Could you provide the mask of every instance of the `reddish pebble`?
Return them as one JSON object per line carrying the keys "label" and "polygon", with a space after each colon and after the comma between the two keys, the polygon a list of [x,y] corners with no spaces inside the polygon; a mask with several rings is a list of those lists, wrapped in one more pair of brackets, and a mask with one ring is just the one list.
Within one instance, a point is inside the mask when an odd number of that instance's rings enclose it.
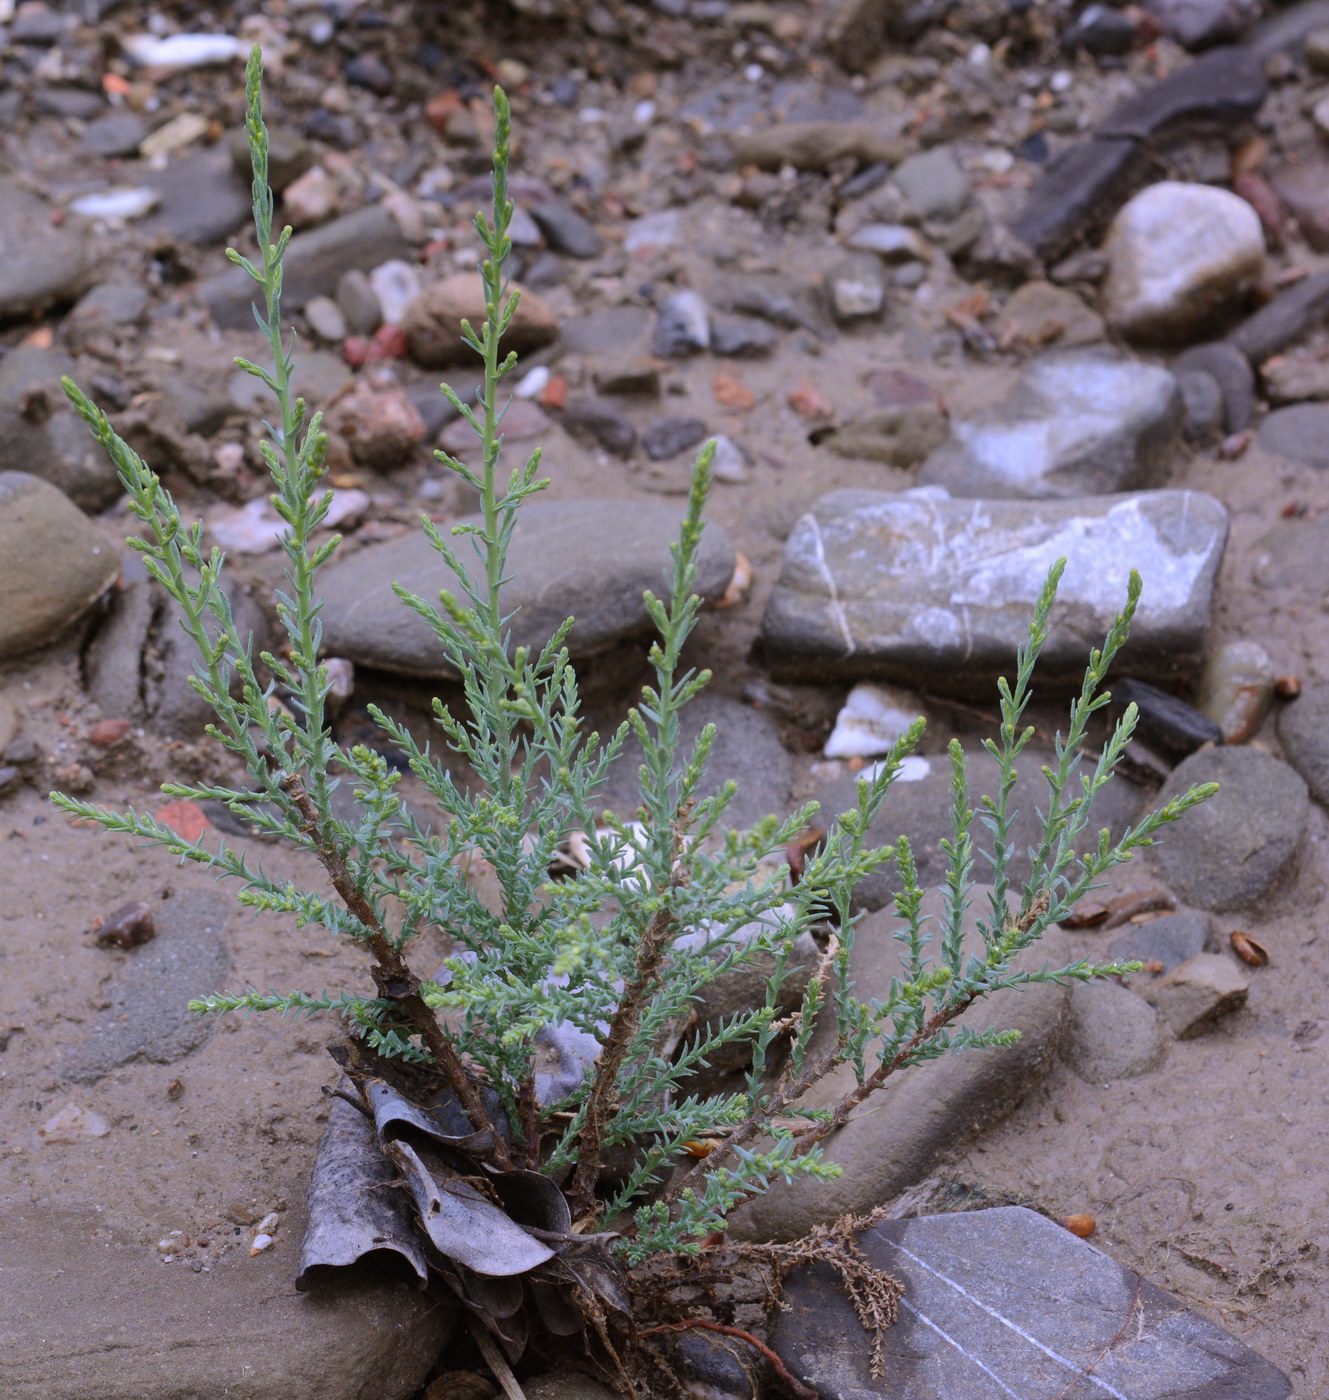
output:
{"label": "reddish pebble", "polygon": [[567,396],[567,381],[562,375],[554,375],[547,383],[539,396],[539,402],[546,407],[558,409],[566,408]]}
{"label": "reddish pebble", "polygon": [[810,418],[829,417],[834,413],[833,408],[809,381],[805,380],[787,395],[787,402],[794,411],[804,417]]}
{"label": "reddish pebble", "polygon": [[1065,1218],[1062,1223],[1069,1232],[1081,1238],[1088,1238],[1096,1232],[1096,1222],[1095,1217],[1089,1214],[1076,1214]]}
{"label": "reddish pebble", "polygon": [[408,346],[405,334],[401,326],[395,323],[384,323],[375,332],[370,342],[371,359],[402,359],[408,356]]}
{"label": "reddish pebble", "polygon": [[157,821],[188,841],[195,842],[201,839],[210,829],[210,824],[198,804],[186,799],[182,799],[164,805],[155,813]]}
{"label": "reddish pebble", "polygon": [[1282,699],[1294,699],[1300,696],[1301,690],[1301,683],[1298,677],[1291,675],[1285,675],[1276,678],[1274,686],[1275,692]]}
{"label": "reddish pebble", "polygon": [[151,907],[142,900],[127,903],[119,907],[94,929],[96,940],[99,946],[129,949],[138,946],[152,939],[155,935],[155,923]]}
{"label": "reddish pebble", "polygon": [[115,718],[101,720],[93,724],[88,731],[87,738],[90,743],[99,746],[109,746],[123,738],[130,728],[129,720]]}
{"label": "reddish pebble", "polygon": [[347,337],[342,346],[342,355],[345,362],[353,368],[358,368],[368,363],[371,351],[371,343],[366,337]]}

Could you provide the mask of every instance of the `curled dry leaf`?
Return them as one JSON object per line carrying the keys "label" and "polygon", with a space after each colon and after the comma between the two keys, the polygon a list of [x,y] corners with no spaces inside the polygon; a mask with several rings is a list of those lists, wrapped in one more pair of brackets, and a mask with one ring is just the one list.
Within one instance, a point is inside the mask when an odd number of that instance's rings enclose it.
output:
{"label": "curled dry leaf", "polygon": [[1060,927],[1071,930],[1093,927],[1103,923],[1108,917],[1110,911],[1107,904],[1095,901],[1083,900],[1076,904],[1070,913],[1058,922]]}
{"label": "curled dry leaf", "polygon": [[1293,675],[1284,675],[1276,678],[1274,686],[1275,692],[1282,699],[1294,699],[1300,696],[1301,690],[1301,683],[1299,678]]}
{"label": "curled dry leaf", "polygon": [[1140,891],[1129,891],[1114,897],[1107,902],[1107,914],[1103,921],[1103,929],[1111,929],[1136,919],[1139,915],[1170,911],[1176,909],[1176,900],[1169,891],[1162,889],[1151,889]]}
{"label": "curled dry leaf", "polygon": [[785,857],[789,867],[791,884],[797,885],[801,878],[808,852],[815,850],[824,839],[826,834],[824,829],[817,827],[809,827],[791,840],[785,848]]}
{"label": "curled dry leaf", "polygon": [[1244,962],[1251,966],[1258,967],[1268,966],[1270,959],[1269,952],[1262,942],[1244,931],[1234,930],[1229,933],[1229,942],[1235,954]]}
{"label": "curled dry leaf", "polygon": [[722,610],[737,605],[749,592],[753,579],[752,565],[746,556],[739,551],[736,555],[735,570],[730,582],[721,598],[714,605],[715,610]]}
{"label": "curled dry leaf", "polygon": [[1097,1225],[1095,1216],[1085,1213],[1067,1216],[1062,1222],[1063,1226],[1071,1233],[1081,1238],[1088,1238],[1096,1232]]}

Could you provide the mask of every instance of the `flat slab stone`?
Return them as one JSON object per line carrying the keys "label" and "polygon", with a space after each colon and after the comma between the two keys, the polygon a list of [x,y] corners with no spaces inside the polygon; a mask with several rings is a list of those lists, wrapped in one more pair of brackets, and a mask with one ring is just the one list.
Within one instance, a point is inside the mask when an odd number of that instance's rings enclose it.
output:
{"label": "flat slab stone", "polygon": [[987,697],[993,678],[1010,668],[1050,565],[1061,556],[1068,560],[1042,661],[1047,682],[1078,684],[1091,646],[1098,646],[1125,597],[1129,569],[1138,568],[1146,585],[1121,665],[1133,675],[1167,678],[1199,657],[1215,579],[1226,539],[1229,518],[1221,502],[1200,492],[1172,490],[1038,502],[954,499],[933,488],[896,493],[844,489],[824,495],[798,520],[787,541],[783,566],[762,622],[760,644],[771,670],[786,677],[898,680]]}
{"label": "flat slab stone", "polygon": [[[539,648],[569,615],[578,618],[568,643],[574,659],[596,654],[652,626],[642,600],[643,590],[665,593],[670,544],[677,538],[683,511],[680,505],[584,499],[552,502],[532,501],[523,508],[514,532],[508,559],[504,610],[515,613],[511,626],[513,644]],[[432,679],[453,679],[432,629],[392,593],[393,582],[434,603],[441,589],[460,591],[459,582],[423,534],[414,533],[367,548],[328,569],[323,578],[325,650],[366,666]],[[711,522],[703,533],[695,590],[707,602],[720,598],[729,583],[736,563],[733,545],[722,528]],[[465,536],[453,539],[464,565],[475,557]],[[477,515],[453,523],[481,523]]]}
{"label": "flat slab stone", "polygon": [[[303,1295],[294,1290],[295,1258],[288,1249],[248,1258],[247,1247],[234,1248],[205,1272],[193,1273],[183,1261],[164,1266],[150,1245],[111,1239],[90,1210],[40,1211],[4,1202],[5,1229],[0,1234],[0,1338],[0,1393],[8,1400],[210,1400],[404,1400],[415,1393],[453,1327],[453,1308],[399,1279],[348,1277]],[[304,1220],[297,1212],[285,1228],[297,1240]]]}
{"label": "flat slab stone", "polygon": [[795,1374],[829,1400],[1053,1400],[1220,1400],[1283,1400],[1292,1393],[1288,1377],[1242,1342],[1057,1224],[1021,1206],[885,1222],[859,1237],[866,1256],[905,1285],[898,1324],[886,1335],[885,1375],[876,1380],[868,1374],[866,1337],[829,1266],[799,1269],[788,1278],[789,1310],[778,1313],[771,1342]]}

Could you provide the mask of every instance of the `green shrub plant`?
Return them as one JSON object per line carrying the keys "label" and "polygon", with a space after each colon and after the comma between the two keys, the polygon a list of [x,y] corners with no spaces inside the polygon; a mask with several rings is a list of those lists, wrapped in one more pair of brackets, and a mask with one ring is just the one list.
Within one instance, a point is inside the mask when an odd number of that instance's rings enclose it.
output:
{"label": "green shrub plant", "polygon": [[[701,606],[693,588],[712,448],[702,449],[663,594],[644,599],[658,635],[648,657],[654,676],[623,728],[603,739],[584,731],[566,623],[537,651],[511,645],[504,596],[509,546],[524,503],[543,489],[539,451],[506,476],[500,468],[503,383],[516,364],[500,347],[519,300],[504,280],[512,205],[507,191],[509,104],[497,90],[492,211],[475,219],[484,247],[485,323],[463,334],[484,365],[475,407],[442,389],[481,441],[478,466],[437,454],[480,498],[479,522],[445,530],[423,521],[453,591],[428,600],[397,589],[402,604],[426,620],[464,692],[464,705],[433,704],[442,754],[378,709],[373,718],[438,804],[442,818],[428,830],[396,796],[399,774],[371,747],[338,745],[330,732],[317,577],[340,543],[317,535],[331,499],[319,489],[326,438],[292,389],[294,343],[281,324],[282,267],[291,229],[275,233],[257,50],[246,75],[258,259],[229,254],[254,279],[271,365],[237,362],[271,389],[278,409],[264,448],[276,510],[285,522],[286,586],[278,601],[283,654],[257,653],[236,626],[222,584],[223,559],[97,407],[67,380],[67,394],[116,465],[142,534],[129,542],[174,601],[200,658],[191,683],[216,715],[209,732],[246,770],[245,786],[165,783],[169,796],[223,803],[257,829],[309,852],[327,875],[322,890],[272,881],[241,850],[183,837],[143,812],[120,813],[57,793],[59,807],[238,881],[242,904],[324,927],[366,949],[372,989],[210,992],[191,1004],[197,1012],[331,1013],[377,1059],[413,1062],[441,1078],[467,1114],[491,1168],[535,1168],[561,1185],[578,1232],[615,1231],[619,1260],[630,1266],[660,1252],[696,1253],[740,1205],[782,1177],[838,1175],[820,1146],[891,1075],[941,1055],[1006,1046],[1015,1032],[967,1028],[962,1014],[977,1001],[1034,982],[1091,980],[1127,969],[1090,960],[1041,970],[1016,961],[1101,878],[1210,792],[1193,788],[1115,838],[1087,827],[1092,800],[1111,777],[1136,724],[1129,706],[1092,762],[1085,758],[1086,726],[1108,699],[1102,684],[1125,638],[1141,587],[1133,576],[1124,610],[1090,660],[1051,768],[1043,830],[1027,881],[1012,889],[1011,801],[1017,762],[1033,731],[1022,723],[1063,564],[1052,568],[1009,683],[1001,681],[996,793],[970,808],[963,751],[952,742],[953,799],[943,917],[930,928],[907,838],[872,848],[866,835],[901,764],[922,737],[921,719],[858,789],[856,806],[835,818],[793,884],[782,854],[809,824],[814,806],[734,832],[724,822],[734,783],[708,794],[703,780],[714,729],[682,751],[679,716],[710,678],[686,666],[684,648]],[[855,988],[850,975],[857,882],[887,863],[897,868],[904,972],[887,987]],[[578,1029],[599,1042],[598,1060],[563,1098],[541,1103],[536,1088],[537,1033],[553,1024]],[[707,988],[743,961],[769,968],[763,1003],[678,1037]],[[599,811],[596,797],[631,733],[641,743],[639,819],[630,823]],[[734,1041],[751,1045],[746,1080],[728,1092],[696,1093],[693,1074]],[[977,954],[961,949],[978,843],[985,830],[991,897]],[[424,977],[410,959],[416,934],[440,926],[451,938],[450,980]],[[801,935],[824,949],[797,1008],[781,1010],[780,994]],[[801,1100],[833,1067],[852,1064],[857,1085],[829,1110],[809,1111]],[[467,873],[478,854],[491,866],[502,899],[482,901]],[[839,1031],[829,1049],[813,1049],[813,1030],[831,1017]],[[331,801],[341,783],[354,786],[356,818]],[[448,755],[460,756],[476,781],[454,782]],[[628,1155],[629,1167],[607,1176],[606,1158]]]}

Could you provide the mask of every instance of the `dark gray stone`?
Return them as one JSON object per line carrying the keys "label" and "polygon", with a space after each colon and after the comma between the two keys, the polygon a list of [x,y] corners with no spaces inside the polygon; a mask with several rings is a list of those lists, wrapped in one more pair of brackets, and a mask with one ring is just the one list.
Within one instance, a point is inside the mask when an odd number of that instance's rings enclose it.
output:
{"label": "dark gray stone", "polygon": [[1329,806],[1329,686],[1315,686],[1304,691],[1298,699],[1282,708],[1277,719],[1278,736],[1290,763],[1306,782],[1314,798],[1323,805]]}
{"label": "dark gray stone", "polygon": [[0,179],[0,322],[22,319],[53,305],[73,302],[91,280],[94,259],[84,223],[73,221],[61,228],[52,223],[53,208],[12,179]]}
{"label": "dark gray stone", "polygon": [[[745,828],[768,815],[786,816],[791,806],[792,762],[770,714],[724,696],[704,693],[684,710],[681,720],[681,755],[686,756],[705,725],[715,724],[717,735],[708,761],[702,791],[706,796],[732,777],[739,788],[722,821],[726,827]],[[631,735],[596,806],[609,808],[627,820],[634,817],[640,802],[638,772],[643,759],[639,741]],[[600,733],[611,733],[621,718],[599,726]]]}
{"label": "dark gray stone", "polygon": [[1042,356],[1031,363],[1003,402],[951,425],[951,439],[930,455],[919,476],[919,484],[943,486],[956,495],[986,497],[1078,497],[1163,485],[1179,436],[1182,412],[1176,382],[1170,371],[1099,350],[1083,350]]}
{"label": "dark gray stone", "polygon": [[611,404],[590,400],[574,400],[569,402],[560,420],[565,430],[578,441],[600,447],[616,456],[625,457],[630,455],[636,446],[637,434],[632,424]]}
{"label": "dark gray stone", "polygon": [[1260,0],[1149,0],[1147,8],[1159,21],[1167,33],[1189,50],[1198,50],[1215,44],[1236,40],[1258,17],[1261,9]]}
{"label": "dark gray stone", "polygon": [[[284,263],[284,292],[289,303],[298,305],[319,294],[331,294],[344,273],[354,268],[370,269],[389,259],[412,257],[412,246],[393,212],[382,204],[375,204],[305,232],[291,244]],[[252,306],[256,284],[241,267],[234,267],[200,283],[197,291],[219,327],[226,329],[249,329],[253,327]]]}
{"label": "dark gray stone", "polygon": [[531,204],[529,212],[552,250],[578,259],[590,259],[599,256],[604,251],[604,241],[593,225],[561,200],[553,199]]}
{"label": "dark gray stone", "polygon": [[1248,40],[1248,45],[1262,60],[1280,53],[1300,54],[1306,41],[1313,32],[1329,26],[1329,0],[1303,0],[1276,11],[1259,24]]}
{"label": "dark gray stone", "polygon": [[69,405],[60,384],[60,376],[74,374],[74,363],[58,349],[19,345],[0,360],[0,469],[23,471],[51,482],[86,512],[104,509],[121,493],[114,466]]}
{"label": "dark gray stone", "polygon": [[754,358],[769,355],[778,341],[778,336],[771,326],[755,318],[741,316],[713,318],[711,322],[711,339],[710,348],[715,355],[739,358]]}
{"label": "dark gray stone", "polygon": [[355,268],[344,273],[337,282],[336,301],[346,321],[348,329],[352,334],[363,336],[373,335],[382,322],[382,307],[365,271]]}
{"label": "dark gray stone", "polygon": [[1224,418],[1224,406],[1222,390],[1213,376],[1202,370],[1189,369],[1177,372],[1176,379],[1184,410],[1184,432],[1188,441],[1201,445],[1211,442],[1223,432]]}
{"label": "dark gray stone", "polygon": [[1111,689],[1114,705],[1119,709],[1134,703],[1138,712],[1137,735],[1170,754],[1184,756],[1194,752],[1206,743],[1222,743],[1222,731],[1216,721],[1175,695],[1132,677],[1113,678]]}
{"label": "dark gray stone", "polygon": [[1160,804],[1186,791],[1193,784],[1218,781],[1220,791],[1163,833],[1152,857],[1162,878],[1184,901],[1194,907],[1214,911],[1249,908],[1265,899],[1292,864],[1307,820],[1309,805],[1306,783],[1292,768],[1260,750],[1238,746],[1202,750],[1181,762],[1157,797]]}
{"label": "dark gray stone", "polygon": [[1061,1049],[1062,1056],[1080,1078],[1091,1084],[1105,1084],[1147,1073],[1159,1067],[1166,1053],[1167,1039],[1157,1011],[1141,997],[1110,979],[1076,984],[1071,988],[1069,1028]]}
{"label": "dark gray stone", "polygon": [[1306,465],[1322,469],[1329,468],[1329,404],[1303,403],[1276,409],[1265,418],[1258,430],[1258,442],[1266,452]]}
{"label": "dark gray stone", "polygon": [[1098,646],[1126,595],[1128,569],[1137,567],[1147,583],[1121,663],[1135,674],[1167,678],[1192,664],[1201,653],[1216,573],[1224,548],[1229,520],[1222,504],[1203,493],[1170,490],[1062,501],[1021,502],[957,500],[927,488],[899,493],[841,490],[822,497],[796,523],[787,541],[783,565],[763,619],[759,643],[772,669],[789,678],[886,679],[987,695],[994,678],[1008,669],[1026,636],[1031,608],[1054,559],[1069,558],[1043,659],[1045,684],[1078,684],[1090,647]]}
{"label": "dark gray stone", "polygon": [[229,971],[229,960],[222,934],[232,901],[213,891],[181,891],[155,910],[157,937],[128,955],[105,991],[106,1009],[100,1012],[90,1032],[67,1049],[56,1065],[57,1073],[75,1082],[92,1083],[119,1066],[138,1061],[170,1064],[184,1057],[207,1041],[216,1029],[216,1018],[202,1016],[188,1010],[187,1001],[221,987]]}
{"label": "dark gray stone", "polygon": [[225,240],[252,217],[251,186],[235,174],[228,151],[222,146],[176,156],[163,171],[145,173],[144,183],[160,192],[160,202],[154,212],[141,223],[145,234],[165,233],[185,243],[208,245]]}
{"label": "dark gray stone", "polygon": [[1173,126],[1203,123],[1232,127],[1252,117],[1262,104],[1268,89],[1261,60],[1248,49],[1236,47],[1215,48],[1152,86],[1119,104],[1095,132],[1098,139],[1127,137],[1148,140]]}
{"label": "dark gray stone", "polygon": [[[1160,962],[1164,974],[1204,951],[1210,944],[1212,933],[1210,915],[1196,910],[1181,910],[1129,927],[1111,940],[1106,949],[1108,959],[1120,961]],[[1153,974],[1142,972],[1133,977],[1146,991]]]}
{"label": "dark gray stone", "polygon": [[129,551],[122,559],[121,584],[112,595],[109,606],[83,656],[84,686],[103,714],[135,721],[144,717],[142,666],[144,654],[159,605],[160,593],[147,574],[140,556]]}
{"label": "dark gray stone", "polygon": [[789,1277],[785,1292],[790,1308],[777,1312],[771,1343],[797,1376],[827,1400],[999,1400],[1073,1393],[1138,1400],[1287,1400],[1292,1388],[1285,1375],[1242,1342],[1051,1220],[1025,1208],[1013,1207],[883,1222],[859,1237],[868,1260],[898,1279],[904,1288],[900,1320],[885,1336],[885,1376],[871,1379],[862,1327],[828,1265],[800,1268]]}
{"label": "dark gray stone", "polygon": [[113,111],[89,123],[82,133],[84,143],[94,154],[107,158],[134,156],[147,131],[145,124],[138,115],[130,111]]}
{"label": "dark gray stone", "polygon": [[1228,342],[1213,342],[1188,348],[1173,360],[1172,370],[1179,376],[1185,372],[1196,371],[1208,374],[1217,383],[1222,396],[1224,428],[1229,434],[1244,431],[1250,424],[1254,415],[1255,394],[1254,371],[1250,362],[1240,350]]}
{"label": "dark gray stone", "polygon": [[727,310],[744,313],[788,329],[804,328],[821,334],[825,327],[825,312],[817,307],[815,294],[810,286],[784,274],[754,274],[742,277],[727,277],[717,282],[710,290],[710,303]]}
{"label": "dark gray stone", "polygon": [[701,443],[707,436],[708,430],[704,420],[683,416],[669,416],[654,420],[642,433],[642,446],[652,460],[665,460],[677,456]]}
{"label": "dark gray stone", "polygon": [[[669,545],[677,537],[682,508],[665,504],[587,499],[528,503],[519,517],[507,563],[512,582],[503,594],[506,608],[515,612],[512,643],[538,648],[569,615],[578,617],[568,643],[575,659],[593,655],[624,639],[649,631],[650,621],[641,599],[643,590],[661,591],[670,563]],[[391,593],[392,581],[432,601],[441,587],[458,588],[457,582],[424,536],[413,534],[374,545],[332,566],[323,574],[325,650],[359,664],[426,678],[453,678],[431,629]],[[734,545],[719,526],[710,522],[704,532],[695,591],[709,602],[718,599],[729,585],[735,565]]]}
{"label": "dark gray stone", "polygon": [[1324,321],[1329,314],[1329,270],[1311,274],[1281,293],[1245,320],[1226,337],[1226,342],[1241,351],[1253,365],[1258,365]]}
{"label": "dark gray stone", "polygon": [[1128,138],[1090,140],[1072,145],[1058,155],[1039,178],[1021,210],[1011,224],[1012,232],[1042,258],[1055,259],[1068,249],[1081,234],[1090,235],[1107,223],[1116,207],[1132,188],[1141,159],[1136,142]]}
{"label": "dark gray stone", "polygon": [[1081,49],[1096,56],[1114,56],[1126,53],[1135,45],[1138,37],[1137,25],[1130,17],[1104,4],[1095,3],[1085,8],[1062,35],[1062,46],[1069,52]]}
{"label": "dark gray stone", "polygon": [[40,114],[81,121],[89,121],[105,110],[105,98],[98,93],[87,89],[70,87],[54,87],[40,90],[32,95],[33,106]]}

